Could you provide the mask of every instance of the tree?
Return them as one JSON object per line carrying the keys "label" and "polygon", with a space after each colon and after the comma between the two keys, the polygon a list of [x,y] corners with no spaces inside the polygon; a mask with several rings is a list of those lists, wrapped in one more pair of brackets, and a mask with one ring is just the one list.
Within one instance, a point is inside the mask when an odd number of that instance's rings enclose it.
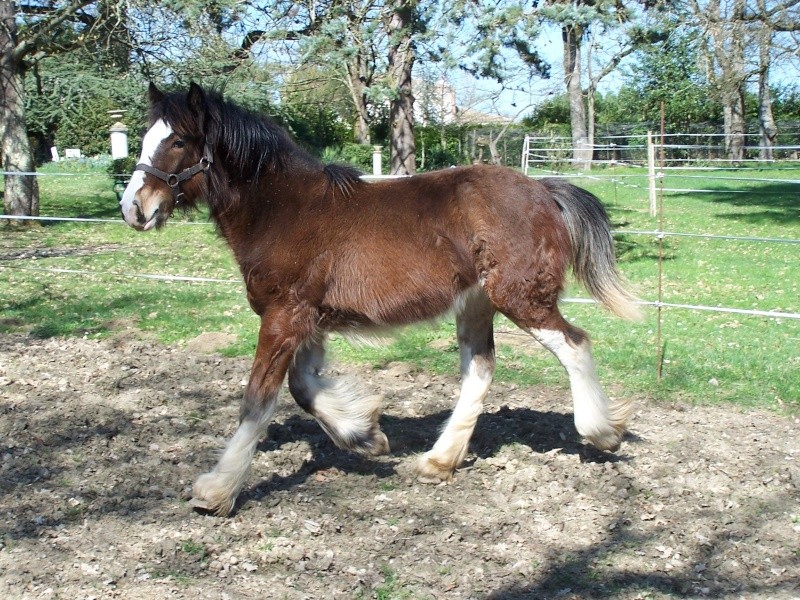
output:
{"label": "tree", "polygon": [[254,87],[260,87],[269,78],[261,66],[254,68],[253,53],[266,34],[263,29],[245,20],[251,5],[233,0],[214,0],[210,2],[198,0],[177,0],[155,3],[144,0],[123,0],[129,9],[123,32],[131,55],[147,80],[163,82],[169,85],[187,85],[191,81],[202,81],[207,85],[222,87],[230,83],[237,84],[251,78]]}
{"label": "tree", "polygon": [[390,140],[392,173],[414,173],[413,103],[412,74],[415,57],[415,40],[424,25],[416,0],[356,0],[349,2],[334,0],[307,0],[303,2],[280,2],[271,10],[265,5],[260,15],[272,25],[264,28],[272,32],[265,38],[267,44],[288,42],[293,45],[288,53],[293,63],[289,68],[320,66],[318,73],[343,79],[349,91],[353,106],[355,140],[360,143],[370,143],[370,132],[380,111],[378,105],[386,101],[390,106]]}
{"label": "tree", "polygon": [[390,149],[391,173],[395,175],[410,175],[416,172],[416,148],[414,138],[414,99],[412,85],[412,72],[415,59],[414,34],[422,26],[416,0],[392,0],[391,11],[388,15],[386,26],[389,37],[388,64],[387,80],[390,87],[391,100],[390,111]]}
{"label": "tree", "polygon": [[[25,123],[23,82],[22,73],[22,56],[17,46],[17,28],[15,12],[12,3],[7,0],[0,0],[0,81],[0,141],[0,154],[4,171],[32,172],[34,166]],[[17,176],[6,174],[5,179],[4,204],[5,214],[18,215],[38,215],[38,187],[34,176]]]}
{"label": "tree", "polygon": [[265,62],[274,62],[277,57],[286,57],[281,62],[281,79],[288,94],[293,96],[295,90],[314,88],[338,89],[343,85],[348,94],[350,105],[347,117],[352,122],[355,141],[360,144],[370,144],[375,115],[374,104],[377,83],[382,67],[381,53],[386,40],[381,17],[383,9],[383,0],[354,0],[347,2],[336,0],[305,0],[297,2],[282,0],[278,2],[253,3],[253,14],[248,17],[254,26],[267,31],[260,40],[270,55]]}
{"label": "tree", "polygon": [[377,66],[375,45],[375,37],[376,29],[367,19],[368,10],[349,13],[347,22],[349,26],[346,30],[347,34],[345,42],[345,47],[349,48],[349,60],[344,60],[344,69],[346,73],[346,83],[351,96],[355,111],[354,138],[357,144],[371,144],[370,123],[369,97],[374,80]]}
{"label": "tree", "polygon": [[0,123],[0,150],[3,156],[4,171],[25,173],[21,175],[9,174],[5,176],[5,212],[12,215],[37,215],[39,208],[38,186],[34,175],[35,164],[27,133],[25,118],[24,74],[31,64],[47,56],[89,45],[112,34],[120,20],[116,14],[113,2],[93,2],[89,0],[72,0],[68,2],[46,2],[16,5],[7,0],[0,0]]}
{"label": "tree", "polygon": [[[770,72],[775,55],[795,55],[797,45],[793,35],[800,31],[800,0],[785,0],[778,2],[767,2],[767,0],[757,0],[755,9],[751,5],[749,11],[743,16],[755,29],[754,35],[758,51],[758,110],[760,141],[759,157],[763,160],[771,160],[773,156],[773,148],[779,131],[773,114],[772,91],[769,84]],[[782,51],[776,43],[776,37],[784,38],[788,36],[788,48]]]}
{"label": "tree", "polygon": [[[633,22],[630,8],[619,0],[549,0],[536,10],[542,18],[560,27],[562,36],[564,81],[570,108],[570,119],[573,153],[573,159],[578,167],[586,169],[591,167],[594,139],[594,98],[599,82],[616,68],[620,61],[634,51],[639,44],[648,39],[640,27]],[[592,43],[598,36],[589,39],[590,43],[585,45],[588,36],[597,29],[602,30],[604,42],[612,37],[611,29],[624,28],[619,48],[595,74],[591,75],[591,48],[601,45]],[[589,69],[589,85],[585,90],[582,81],[584,68]],[[582,65],[586,57],[586,68]]]}
{"label": "tree", "polygon": [[722,5],[721,0],[709,0],[705,5],[701,5],[698,0],[690,0],[690,6],[694,17],[708,34],[708,41],[704,48],[708,75],[723,109],[726,154],[731,161],[741,161],[744,157],[746,121],[745,116],[745,87],[748,77],[745,58],[746,38],[745,23],[744,19],[746,6],[745,0],[733,0]]}
{"label": "tree", "polygon": [[[761,21],[758,25],[756,36],[758,48],[758,114],[760,139],[759,150],[759,159],[764,160],[770,160],[774,158],[773,148],[778,134],[778,129],[773,114],[771,92],[769,84],[769,77],[771,62],[772,41],[774,33],[767,23]],[[759,0],[759,9],[764,13],[766,9],[764,0]]]}
{"label": "tree", "polygon": [[[761,157],[769,157],[777,130],[772,113],[769,72],[777,51],[775,40],[776,35],[796,34],[800,29],[800,0],[757,0],[751,3],[744,0],[692,0],[688,3],[692,19],[707,32],[708,42],[702,46],[707,66],[708,76],[714,85],[716,95],[723,106],[727,153],[730,160],[736,161],[744,159],[747,86],[755,77],[758,81],[759,123],[762,145]],[[795,54],[797,43],[790,36],[788,53]]]}
{"label": "tree", "polygon": [[144,85],[140,77],[128,75],[128,66],[121,69],[114,64],[114,57],[81,48],[73,51],[37,60],[28,71],[25,81],[25,103],[29,136],[36,161],[42,161],[50,157],[49,148],[54,145],[63,148],[80,148],[84,155],[107,154],[109,149],[109,110],[122,108],[126,110],[123,120],[132,132],[140,130],[146,123],[147,104],[142,92]]}
{"label": "tree", "polygon": [[655,44],[643,46],[637,51],[635,62],[625,77],[625,84],[616,95],[618,101],[606,109],[616,111],[610,119],[619,121],[656,121],[662,102],[665,108],[665,120],[667,127],[679,131],[689,130],[692,125],[721,118],[721,106],[714,98],[713,91],[705,73],[700,68],[698,39],[702,37],[702,31],[685,25],[671,29],[671,33],[664,39]]}

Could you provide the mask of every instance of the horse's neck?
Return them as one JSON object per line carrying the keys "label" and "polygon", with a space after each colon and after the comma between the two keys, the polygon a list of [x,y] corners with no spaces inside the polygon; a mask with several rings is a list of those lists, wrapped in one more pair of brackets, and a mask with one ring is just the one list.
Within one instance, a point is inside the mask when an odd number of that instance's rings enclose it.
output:
{"label": "horse's neck", "polygon": [[210,191],[216,197],[211,200],[211,215],[241,264],[244,255],[249,254],[249,248],[266,235],[271,235],[270,227],[280,213],[297,210],[299,204],[315,201],[309,194],[309,190],[324,188],[316,184],[318,179],[325,178],[321,168],[317,170],[307,164],[301,167],[289,165],[293,167],[278,172],[271,170],[263,171],[256,183],[245,181],[231,183],[223,176],[224,188]]}

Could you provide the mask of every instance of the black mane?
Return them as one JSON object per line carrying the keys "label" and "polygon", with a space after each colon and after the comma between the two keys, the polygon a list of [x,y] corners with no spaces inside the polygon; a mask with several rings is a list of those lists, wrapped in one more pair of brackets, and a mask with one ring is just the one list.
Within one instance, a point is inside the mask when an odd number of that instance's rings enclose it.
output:
{"label": "black mane", "polygon": [[163,100],[154,106],[151,117],[153,121],[163,118],[177,134],[189,138],[202,138],[204,131],[206,139],[212,146],[215,160],[224,163],[227,176],[230,180],[255,184],[263,173],[280,173],[290,169],[303,168],[324,173],[332,189],[347,196],[360,181],[361,172],[352,167],[340,165],[325,165],[299,146],[284,129],[268,117],[245,109],[230,101],[225,100],[219,92],[212,90],[204,90],[204,114],[200,115],[190,106],[185,93],[168,94]]}
{"label": "black mane", "polygon": [[362,183],[361,177],[363,173],[354,167],[348,165],[330,164],[324,167],[324,172],[326,176],[330,187],[335,193],[337,189],[342,196],[347,197],[352,193],[354,187]]}

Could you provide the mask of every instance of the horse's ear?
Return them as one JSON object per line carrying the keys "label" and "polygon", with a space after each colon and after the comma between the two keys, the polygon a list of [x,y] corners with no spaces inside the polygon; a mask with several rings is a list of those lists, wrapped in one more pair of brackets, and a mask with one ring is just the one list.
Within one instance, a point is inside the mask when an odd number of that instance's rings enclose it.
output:
{"label": "horse's ear", "polygon": [[206,105],[205,92],[200,86],[193,82],[190,85],[187,97],[187,101],[189,106],[197,115],[201,116],[205,113]]}
{"label": "horse's ear", "polygon": [[150,82],[148,90],[149,99],[152,106],[160,102],[165,98],[165,94],[159,90],[153,82]]}

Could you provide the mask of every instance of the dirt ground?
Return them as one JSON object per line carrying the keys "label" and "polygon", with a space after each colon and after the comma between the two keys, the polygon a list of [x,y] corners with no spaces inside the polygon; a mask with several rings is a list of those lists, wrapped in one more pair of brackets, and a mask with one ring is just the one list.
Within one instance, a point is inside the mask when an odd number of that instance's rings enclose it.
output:
{"label": "dirt ground", "polygon": [[667,406],[640,398],[629,436],[616,457],[595,452],[576,440],[567,390],[495,384],[477,428],[467,464],[449,485],[418,484],[407,469],[415,455],[431,447],[457,393],[458,378],[419,373],[403,364],[345,368],[385,397],[382,425],[393,447],[392,455],[367,460],[336,449],[315,422],[299,410],[286,393],[258,453],[237,512],[229,519],[195,513],[186,501],[194,478],[213,465],[218,450],[233,431],[249,361],[204,353],[201,342],[182,349],[122,336],[114,340],[40,339],[0,334],[0,598],[128,599],[197,598],[242,599],[249,598],[469,598],[510,599],[537,598],[800,598],[800,419],[759,411],[741,412],[729,407]]}

